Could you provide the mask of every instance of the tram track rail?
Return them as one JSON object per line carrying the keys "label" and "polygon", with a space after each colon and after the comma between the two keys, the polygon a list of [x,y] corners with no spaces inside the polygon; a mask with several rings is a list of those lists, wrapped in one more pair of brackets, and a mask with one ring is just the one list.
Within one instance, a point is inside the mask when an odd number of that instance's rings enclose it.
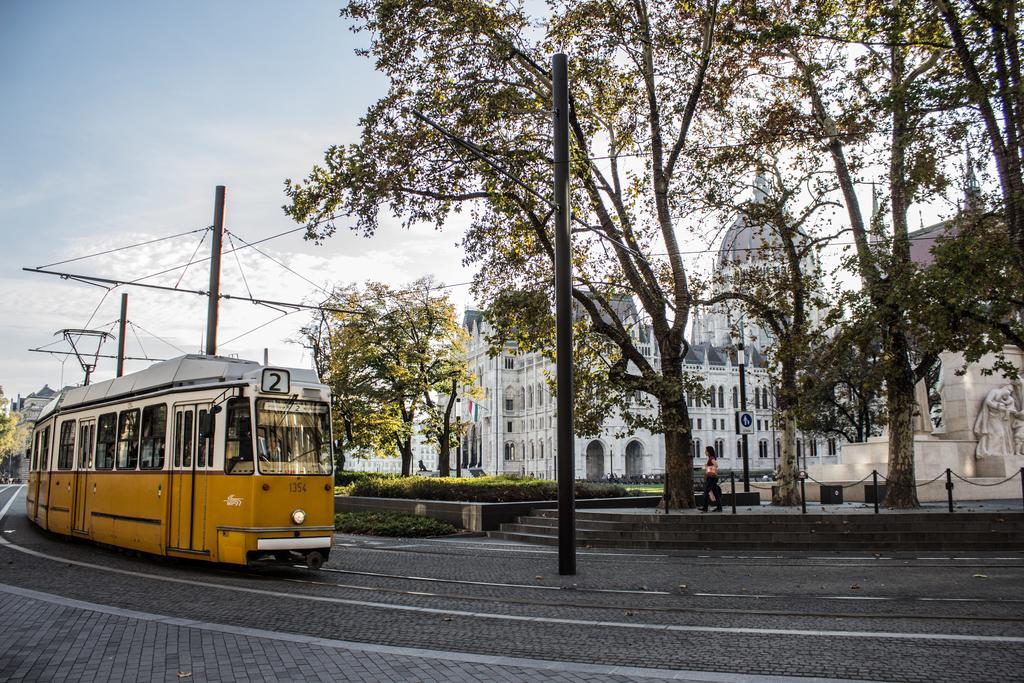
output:
{"label": "tram track rail", "polygon": [[[106,566],[27,548],[0,536],[0,546],[23,552],[38,558],[99,571],[180,584],[193,584],[207,588],[363,607],[417,611],[430,614],[453,615],[492,619],[525,620],[618,628],[662,628],[672,630],[699,630],[707,627],[675,623],[617,622],[608,619],[608,614],[625,612],[627,616],[654,615],[674,616],[705,615],[791,619],[826,619],[834,621],[892,621],[949,624],[966,622],[1008,626],[1024,625],[1024,616],[996,615],[949,615],[884,611],[849,612],[728,607],[668,605],[655,606],[634,604],[626,606],[567,599],[565,594],[596,595],[607,590],[483,582],[327,568],[329,572],[385,580],[505,589],[541,591],[545,597],[541,599],[422,590],[375,585],[361,585],[244,571],[236,569],[188,566],[204,575],[217,574],[248,583],[253,580],[275,589],[270,590],[232,583],[192,579]],[[576,610],[596,614],[594,619],[563,619],[541,616],[460,609],[453,606],[442,608],[344,598],[285,589],[288,584],[383,595],[402,598],[427,599],[484,605],[551,610]],[[670,595],[682,598],[712,599],[726,597],[762,600],[803,599],[822,600],[847,600],[850,596],[832,596],[684,593],[649,591],[640,595],[663,598]],[[870,600],[879,599],[889,604],[936,602],[937,598],[922,596],[866,597]],[[800,629],[720,628],[722,632],[777,633],[814,633]],[[1024,600],[995,598],[950,598],[954,602],[997,603],[1020,603]],[[914,637],[958,638],[954,633],[910,634]],[[979,638],[1003,639],[1024,644],[1024,639],[1005,636],[975,636]],[[16,496],[12,496],[0,512],[0,521],[5,516]],[[829,630],[820,633],[857,633]],[[562,595],[553,600],[552,590]]]}

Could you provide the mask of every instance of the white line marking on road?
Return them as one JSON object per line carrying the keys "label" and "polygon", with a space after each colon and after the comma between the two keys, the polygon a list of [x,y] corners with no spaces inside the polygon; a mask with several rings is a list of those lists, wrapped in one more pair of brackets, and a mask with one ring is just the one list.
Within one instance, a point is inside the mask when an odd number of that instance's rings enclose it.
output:
{"label": "white line marking on road", "polygon": [[[689,633],[716,633],[766,635],[788,635],[808,637],[871,638],[886,640],[933,640],[967,642],[990,642],[1024,644],[1024,637],[971,635],[938,633],[910,633],[875,631],[844,631],[731,627],[696,625],[655,624],[574,619],[474,612],[403,605],[267,590],[192,579],[179,578],[121,569],[55,556],[20,546],[0,537],[0,546],[35,557],[120,575],[195,587],[202,587],[281,599],[297,600],[412,613],[430,614],[502,621],[635,630],[648,630]],[[13,503],[11,499],[0,512],[0,522]]]}
{"label": "white line marking on road", "polygon": [[[386,574],[384,573],[344,570],[322,567],[320,571],[324,571],[345,574],[377,577],[381,578],[467,585],[546,590],[569,590],[560,586],[525,584],[516,584],[496,582],[488,582],[428,577]],[[576,588],[575,591],[584,592],[617,593],[647,595],[668,595],[672,593],[664,591],[588,588]],[[299,568],[304,565],[294,565]]]}
{"label": "white line marking on road", "polygon": [[51,594],[0,584],[0,591],[18,596],[62,606],[177,627],[222,633],[236,634],[244,638],[260,638],[291,643],[301,643],[322,647],[393,656],[405,656],[485,665],[515,667],[574,673],[576,678],[585,677],[588,681],[600,676],[628,676],[692,682],[727,683],[869,683],[864,681],[751,674],[677,670],[652,669],[619,665],[604,665],[521,658],[438,650],[433,650],[329,639],[246,627],[189,620],[86,602]]}

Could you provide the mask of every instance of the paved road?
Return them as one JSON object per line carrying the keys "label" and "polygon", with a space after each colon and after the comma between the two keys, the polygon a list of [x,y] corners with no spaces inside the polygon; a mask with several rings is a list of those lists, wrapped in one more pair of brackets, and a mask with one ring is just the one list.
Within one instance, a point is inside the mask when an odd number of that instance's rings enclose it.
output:
{"label": "paved road", "polygon": [[320,573],[298,568],[241,570],[135,556],[43,534],[24,519],[22,487],[0,487],[0,511],[8,508],[0,526],[0,678],[32,680],[311,680],[711,680],[782,680],[773,676],[853,680],[950,681],[968,678],[1019,680],[1024,666],[1024,553],[942,554],[771,553],[716,554],[579,551],[577,576],[558,577],[556,550],[466,538],[412,541],[339,537],[334,556]]}

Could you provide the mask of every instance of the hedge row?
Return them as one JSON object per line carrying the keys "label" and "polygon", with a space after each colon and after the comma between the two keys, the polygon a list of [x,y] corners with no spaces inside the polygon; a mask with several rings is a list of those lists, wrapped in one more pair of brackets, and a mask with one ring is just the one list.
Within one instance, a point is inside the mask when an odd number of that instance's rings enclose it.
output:
{"label": "hedge row", "polygon": [[345,533],[392,537],[413,538],[450,535],[456,533],[456,529],[449,523],[424,516],[393,513],[389,512],[355,512],[353,513],[340,513],[335,516],[335,528],[339,531]]}
{"label": "hedge row", "polygon": [[[403,477],[373,475],[354,477],[349,484],[337,490],[339,494],[364,497],[415,499],[467,502],[513,502],[555,500],[558,496],[556,482],[518,476],[492,476],[475,478]],[[633,495],[622,485],[587,482],[575,482],[575,498],[607,498]]]}

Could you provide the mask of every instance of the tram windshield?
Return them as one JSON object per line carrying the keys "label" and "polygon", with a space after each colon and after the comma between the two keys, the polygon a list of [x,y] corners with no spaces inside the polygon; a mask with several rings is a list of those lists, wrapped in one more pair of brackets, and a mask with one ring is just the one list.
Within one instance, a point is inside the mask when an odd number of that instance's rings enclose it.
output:
{"label": "tram windshield", "polygon": [[330,474],[332,470],[329,439],[328,404],[319,402],[273,399],[258,399],[256,403],[256,447],[260,474],[314,474],[323,475]]}

